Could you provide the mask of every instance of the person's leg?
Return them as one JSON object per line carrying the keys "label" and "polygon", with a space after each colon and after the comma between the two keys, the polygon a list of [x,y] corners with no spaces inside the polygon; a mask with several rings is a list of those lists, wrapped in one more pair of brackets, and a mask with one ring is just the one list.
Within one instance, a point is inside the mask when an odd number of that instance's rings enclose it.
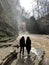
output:
{"label": "person's leg", "polygon": [[24,56],[24,48],[23,46],[22,53]]}
{"label": "person's leg", "polygon": [[30,57],[30,48],[28,51],[28,57]]}
{"label": "person's leg", "polygon": [[30,50],[28,50],[28,54],[30,54]]}
{"label": "person's leg", "polygon": [[27,52],[28,55],[28,48],[26,48]]}
{"label": "person's leg", "polygon": [[29,46],[28,49],[28,54],[30,54],[31,46]]}
{"label": "person's leg", "polygon": [[26,47],[27,53],[29,58],[30,54],[30,51],[29,47]]}
{"label": "person's leg", "polygon": [[20,49],[20,53],[21,55],[22,48],[21,46]]}

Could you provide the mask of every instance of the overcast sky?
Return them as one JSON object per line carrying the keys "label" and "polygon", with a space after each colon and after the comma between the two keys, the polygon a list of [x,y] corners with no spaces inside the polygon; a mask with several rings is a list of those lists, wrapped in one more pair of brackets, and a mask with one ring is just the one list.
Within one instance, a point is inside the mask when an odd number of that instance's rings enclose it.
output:
{"label": "overcast sky", "polygon": [[[33,14],[33,9],[37,8],[38,10],[37,1],[37,0],[20,0],[20,4],[23,9],[24,7],[25,12],[29,13],[30,16],[34,15]],[[43,4],[42,5],[38,4],[39,6],[40,13],[43,14],[42,12],[46,11],[46,6],[45,8],[45,10],[43,6],[45,6],[46,1],[46,0],[38,0],[38,1],[42,3],[43,1]],[[35,15],[36,13],[35,17],[37,17],[38,13],[37,10],[34,10]],[[43,8],[41,11],[42,6]],[[47,0],[48,3],[49,0]]]}

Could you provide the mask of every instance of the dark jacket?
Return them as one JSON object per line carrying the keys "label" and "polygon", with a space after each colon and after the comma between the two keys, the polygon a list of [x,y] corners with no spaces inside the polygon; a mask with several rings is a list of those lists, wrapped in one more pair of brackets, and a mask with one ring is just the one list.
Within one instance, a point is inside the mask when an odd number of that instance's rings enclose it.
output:
{"label": "dark jacket", "polygon": [[30,38],[27,38],[26,43],[26,47],[27,49],[31,49],[31,42]]}
{"label": "dark jacket", "polygon": [[25,45],[25,40],[23,36],[20,40],[20,47],[24,47]]}

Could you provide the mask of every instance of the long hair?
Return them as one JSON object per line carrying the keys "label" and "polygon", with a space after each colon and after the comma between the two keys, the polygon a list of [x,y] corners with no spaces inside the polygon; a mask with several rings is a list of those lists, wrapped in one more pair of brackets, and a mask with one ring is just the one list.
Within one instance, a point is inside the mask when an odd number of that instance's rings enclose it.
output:
{"label": "long hair", "polygon": [[26,42],[26,44],[30,45],[31,43],[30,37],[28,35]]}

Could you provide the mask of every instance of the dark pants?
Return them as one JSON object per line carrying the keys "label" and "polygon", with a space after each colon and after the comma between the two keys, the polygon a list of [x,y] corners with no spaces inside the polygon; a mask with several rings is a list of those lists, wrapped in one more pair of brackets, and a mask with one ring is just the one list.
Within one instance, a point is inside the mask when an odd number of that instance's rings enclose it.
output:
{"label": "dark pants", "polygon": [[31,46],[27,46],[26,49],[28,54],[30,54]]}
{"label": "dark pants", "polygon": [[20,53],[21,55],[21,51],[24,56],[24,47],[20,47]]}

